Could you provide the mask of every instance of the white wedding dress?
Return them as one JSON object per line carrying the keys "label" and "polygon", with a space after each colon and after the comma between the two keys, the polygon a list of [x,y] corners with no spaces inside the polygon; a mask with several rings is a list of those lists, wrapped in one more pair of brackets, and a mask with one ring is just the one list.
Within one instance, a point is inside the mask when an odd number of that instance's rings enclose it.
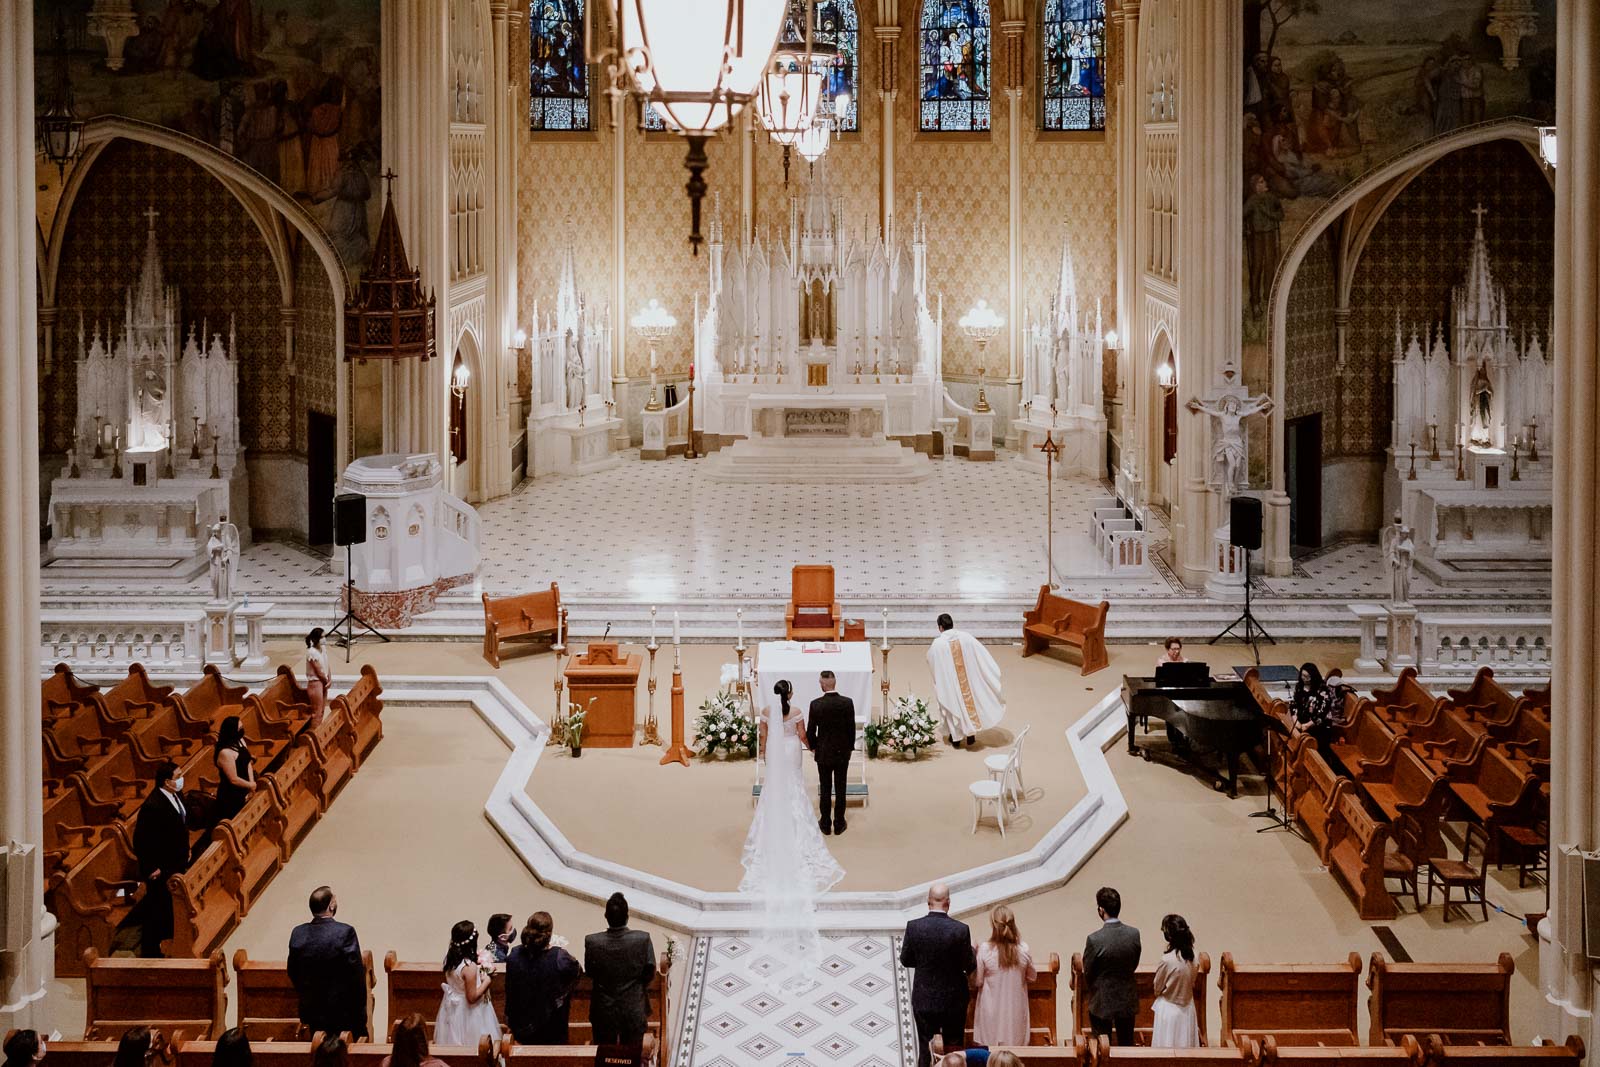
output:
{"label": "white wedding dress", "polygon": [[784,721],[780,702],[774,700],[768,713],[766,763],[761,795],[740,859],[745,871],[738,890],[757,903],[751,928],[756,949],[750,960],[758,977],[788,993],[802,992],[817,984],[816,972],[821,960],[821,944],[816,907],[819,899],[842,879],[844,872],[825,845],[803,772],[804,749],[795,730],[801,718],[797,708]]}

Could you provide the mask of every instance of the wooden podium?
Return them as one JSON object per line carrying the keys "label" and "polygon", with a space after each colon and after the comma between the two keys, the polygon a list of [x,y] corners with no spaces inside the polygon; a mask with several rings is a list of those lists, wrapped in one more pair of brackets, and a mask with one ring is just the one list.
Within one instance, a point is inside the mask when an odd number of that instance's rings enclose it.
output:
{"label": "wooden podium", "polygon": [[620,656],[618,644],[610,642],[592,642],[584,655],[570,661],[564,672],[570,702],[587,711],[582,736],[582,746],[597,748],[626,748],[634,746],[636,693],[643,658],[637,654]]}

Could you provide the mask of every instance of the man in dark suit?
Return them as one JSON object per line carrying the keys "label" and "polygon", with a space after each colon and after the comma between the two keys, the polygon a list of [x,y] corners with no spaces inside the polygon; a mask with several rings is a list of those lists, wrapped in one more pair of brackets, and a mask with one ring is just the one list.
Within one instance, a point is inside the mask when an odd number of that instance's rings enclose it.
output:
{"label": "man in dark suit", "polygon": [[183,779],[176,764],[166,760],[156,770],[156,785],[139,809],[135,825],[133,844],[141,876],[145,883],[145,895],[140,905],[141,925],[141,957],[161,958],[161,941],[172,937],[174,932],[172,901],[168,880],[175,875],[184,873],[190,865],[191,853],[187,824],[187,810],[181,798]]}
{"label": "man in dark suit", "polygon": [[607,900],[605,911],[608,929],[604,932],[587,935],[585,939],[583,968],[592,980],[590,1017],[595,1045],[639,1045],[647,1029],[649,1010],[647,989],[656,970],[656,960],[650,936],[646,932],[628,930],[629,908],[623,893],[616,892]]}
{"label": "man in dark suit", "polygon": [[928,897],[929,915],[911,921],[906,928],[900,958],[901,965],[913,969],[912,1006],[919,1047],[918,1067],[930,1067],[929,1044],[935,1034],[942,1035],[946,1048],[963,1048],[968,996],[968,977],[977,967],[969,926],[949,917],[950,891],[942,882],[930,886]]}
{"label": "man in dark suit", "polygon": [[349,1032],[356,1040],[367,1036],[367,997],[366,972],[356,931],[350,925],[336,921],[337,900],[330,887],[320,886],[309,897],[310,921],[294,928],[289,941],[287,971],[299,998],[299,1018],[310,1031],[334,1034]]}
{"label": "man in dark suit", "polygon": [[856,724],[853,700],[835,692],[836,680],[834,672],[825,670],[819,675],[823,695],[811,702],[808,713],[806,737],[819,771],[819,826],[823,834],[843,833],[847,827],[845,816],[847,770],[855,746]]}
{"label": "man in dark suit", "polygon": [[1120,921],[1121,900],[1118,890],[1103,886],[1096,894],[1097,910],[1104,925],[1088,936],[1083,955],[1085,981],[1088,992],[1088,1008],[1092,1031],[1096,1036],[1110,1035],[1115,1045],[1128,1046],[1134,1045],[1134,1019],[1139,1005],[1135,975],[1141,953],[1140,931]]}

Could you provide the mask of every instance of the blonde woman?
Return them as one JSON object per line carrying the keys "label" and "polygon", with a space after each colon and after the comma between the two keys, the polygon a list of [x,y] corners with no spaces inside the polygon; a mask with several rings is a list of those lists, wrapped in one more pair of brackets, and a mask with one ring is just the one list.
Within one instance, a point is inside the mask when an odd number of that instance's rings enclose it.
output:
{"label": "blonde woman", "polygon": [[991,912],[991,937],[976,950],[976,968],[971,979],[977,996],[974,1014],[974,1042],[984,1046],[1027,1045],[1029,1038],[1028,985],[1038,975],[1027,946],[1021,941],[1012,910],[1002,904]]}

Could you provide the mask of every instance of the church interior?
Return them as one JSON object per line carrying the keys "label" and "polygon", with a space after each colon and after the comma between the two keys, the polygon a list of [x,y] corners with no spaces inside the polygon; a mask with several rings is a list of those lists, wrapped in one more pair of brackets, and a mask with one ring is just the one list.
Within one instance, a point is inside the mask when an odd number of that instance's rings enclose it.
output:
{"label": "church interior", "polygon": [[[1531,1067],[1530,1058],[1580,1060],[1600,1037],[1600,719],[1595,715],[1600,446],[1600,9],[1585,0],[114,0],[110,0],[20,0],[0,11],[9,152],[0,171],[0,396],[10,409],[1,461],[0,1021],[7,1067],[208,1067],[241,1027],[255,1060],[331,1067],[401,1051],[414,1012],[448,1067],[1002,1064],[1373,1059],[1385,1067]],[[844,869],[804,905],[805,983],[781,983],[751,850],[786,798],[792,689],[807,805],[828,773],[812,723],[835,690],[852,707],[839,813],[804,838]],[[361,940],[355,1025],[321,1025],[293,948],[324,886]],[[558,996],[562,1040],[525,1038],[498,929],[528,947],[538,912],[585,972]],[[932,1055],[934,965],[909,962],[930,908],[968,924],[979,968]],[[598,950],[619,892],[650,949],[637,1032],[621,1026]],[[496,1016],[480,1043],[448,1020],[462,919],[479,949]],[[1111,1012],[1095,933],[1118,921],[1142,930],[1135,1013]],[[1033,969],[983,970],[1007,914]],[[156,861],[157,821],[173,820],[178,860]],[[139,1064],[124,1035],[156,1030]]]}

